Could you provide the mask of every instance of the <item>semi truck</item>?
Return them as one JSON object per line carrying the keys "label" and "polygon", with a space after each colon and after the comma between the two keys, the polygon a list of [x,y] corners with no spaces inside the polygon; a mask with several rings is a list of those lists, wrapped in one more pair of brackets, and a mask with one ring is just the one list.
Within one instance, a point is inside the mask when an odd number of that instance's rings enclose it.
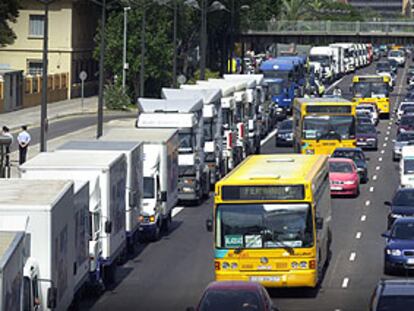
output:
{"label": "semi truck", "polygon": [[25,179],[69,179],[74,180],[75,184],[89,182],[89,213],[88,218],[89,226],[89,251],[91,280],[95,283],[107,285],[113,282],[118,261],[126,255],[125,199],[127,164],[125,155],[115,152],[68,152],[47,152],[39,154],[19,167],[21,177]]}
{"label": "semi truck", "polygon": [[76,151],[93,153],[106,152],[118,152],[125,155],[127,163],[126,190],[125,193],[125,214],[126,218],[125,222],[127,245],[129,251],[133,252],[139,240],[139,222],[140,210],[142,206],[143,186],[143,144],[139,141],[126,141],[120,137],[118,141],[109,142],[96,140],[70,141],[58,147],[56,151]]}
{"label": "semi truck", "polygon": [[172,100],[141,98],[138,101],[139,111],[136,124],[138,128],[163,128],[178,129],[179,137],[178,176],[178,196],[179,200],[185,203],[200,204],[203,198],[208,197],[210,186],[209,178],[210,174],[209,169],[205,162],[204,146],[203,117],[203,103],[201,99]]}
{"label": "semi truck", "polygon": [[162,231],[168,232],[172,221],[172,210],[177,205],[178,199],[178,156],[179,144],[178,131],[175,129],[136,129],[128,127],[123,127],[113,122],[109,127],[108,131],[99,139],[109,142],[125,139],[133,142],[140,141],[143,143],[143,169],[144,183],[143,203],[139,214],[140,222],[140,238],[145,241],[155,241],[160,238]]}

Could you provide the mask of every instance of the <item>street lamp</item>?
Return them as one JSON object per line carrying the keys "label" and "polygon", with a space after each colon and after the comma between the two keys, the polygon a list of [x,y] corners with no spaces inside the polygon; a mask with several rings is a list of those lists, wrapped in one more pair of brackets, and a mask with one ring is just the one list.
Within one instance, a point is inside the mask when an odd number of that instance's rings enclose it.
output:
{"label": "street lamp", "polygon": [[124,24],[123,43],[123,68],[122,87],[125,94],[126,78],[126,70],[128,69],[128,65],[126,57],[127,51],[127,11],[131,9],[128,5],[128,7],[124,7]]}

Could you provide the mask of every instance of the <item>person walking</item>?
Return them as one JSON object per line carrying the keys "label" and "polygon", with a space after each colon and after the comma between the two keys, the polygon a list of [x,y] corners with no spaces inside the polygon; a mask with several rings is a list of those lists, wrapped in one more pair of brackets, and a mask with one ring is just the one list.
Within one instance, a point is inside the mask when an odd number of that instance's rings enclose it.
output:
{"label": "person walking", "polygon": [[[13,136],[10,132],[9,128],[7,126],[3,126],[2,129],[2,133],[1,133],[2,135],[10,138],[11,139],[11,143],[10,145],[12,144],[14,139],[13,140]],[[11,153],[10,152],[10,146],[7,146],[6,151],[7,154]]]}
{"label": "person walking", "polygon": [[20,165],[26,162],[27,152],[29,144],[30,144],[31,138],[30,134],[27,131],[27,126],[25,125],[21,127],[22,131],[19,134],[17,138],[17,139],[19,146],[19,163]]}

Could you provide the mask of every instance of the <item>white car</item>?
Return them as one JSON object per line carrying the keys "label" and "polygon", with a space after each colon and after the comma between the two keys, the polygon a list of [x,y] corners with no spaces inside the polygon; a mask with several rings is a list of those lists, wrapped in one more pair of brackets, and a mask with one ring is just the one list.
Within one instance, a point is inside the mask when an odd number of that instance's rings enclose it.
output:
{"label": "white car", "polygon": [[399,122],[400,121],[403,114],[404,114],[404,110],[409,106],[414,107],[414,102],[401,102],[397,110],[397,122]]}
{"label": "white car", "polygon": [[404,52],[400,50],[391,50],[388,55],[388,60],[394,59],[401,67],[405,65],[405,61],[406,61]]}
{"label": "white car", "polygon": [[374,124],[377,125],[379,120],[379,116],[378,111],[375,105],[367,103],[368,104],[360,104],[356,107],[357,111],[366,112],[370,114]]}

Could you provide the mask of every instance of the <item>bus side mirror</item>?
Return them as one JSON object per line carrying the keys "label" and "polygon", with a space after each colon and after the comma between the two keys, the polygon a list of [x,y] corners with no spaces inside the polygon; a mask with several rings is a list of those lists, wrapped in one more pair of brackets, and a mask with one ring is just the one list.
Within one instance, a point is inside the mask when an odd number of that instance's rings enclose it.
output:
{"label": "bus side mirror", "polygon": [[167,202],[167,193],[166,191],[162,191],[160,194],[160,201],[163,202]]}
{"label": "bus side mirror", "polygon": [[49,287],[47,291],[47,308],[51,309],[55,309],[57,304],[57,288],[55,287]]}
{"label": "bus side mirror", "polygon": [[213,223],[212,219],[207,219],[206,222],[206,229],[208,232],[212,232],[213,230]]}
{"label": "bus side mirror", "polygon": [[105,223],[104,229],[106,234],[110,234],[112,231],[112,222],[108,220]]}
{"label": "bus side mirror", "polygon": [[324,221],[322,217],[317,217],[316,220],[316,228],[317,230],[321,230],[323,229],[323,225]]}

